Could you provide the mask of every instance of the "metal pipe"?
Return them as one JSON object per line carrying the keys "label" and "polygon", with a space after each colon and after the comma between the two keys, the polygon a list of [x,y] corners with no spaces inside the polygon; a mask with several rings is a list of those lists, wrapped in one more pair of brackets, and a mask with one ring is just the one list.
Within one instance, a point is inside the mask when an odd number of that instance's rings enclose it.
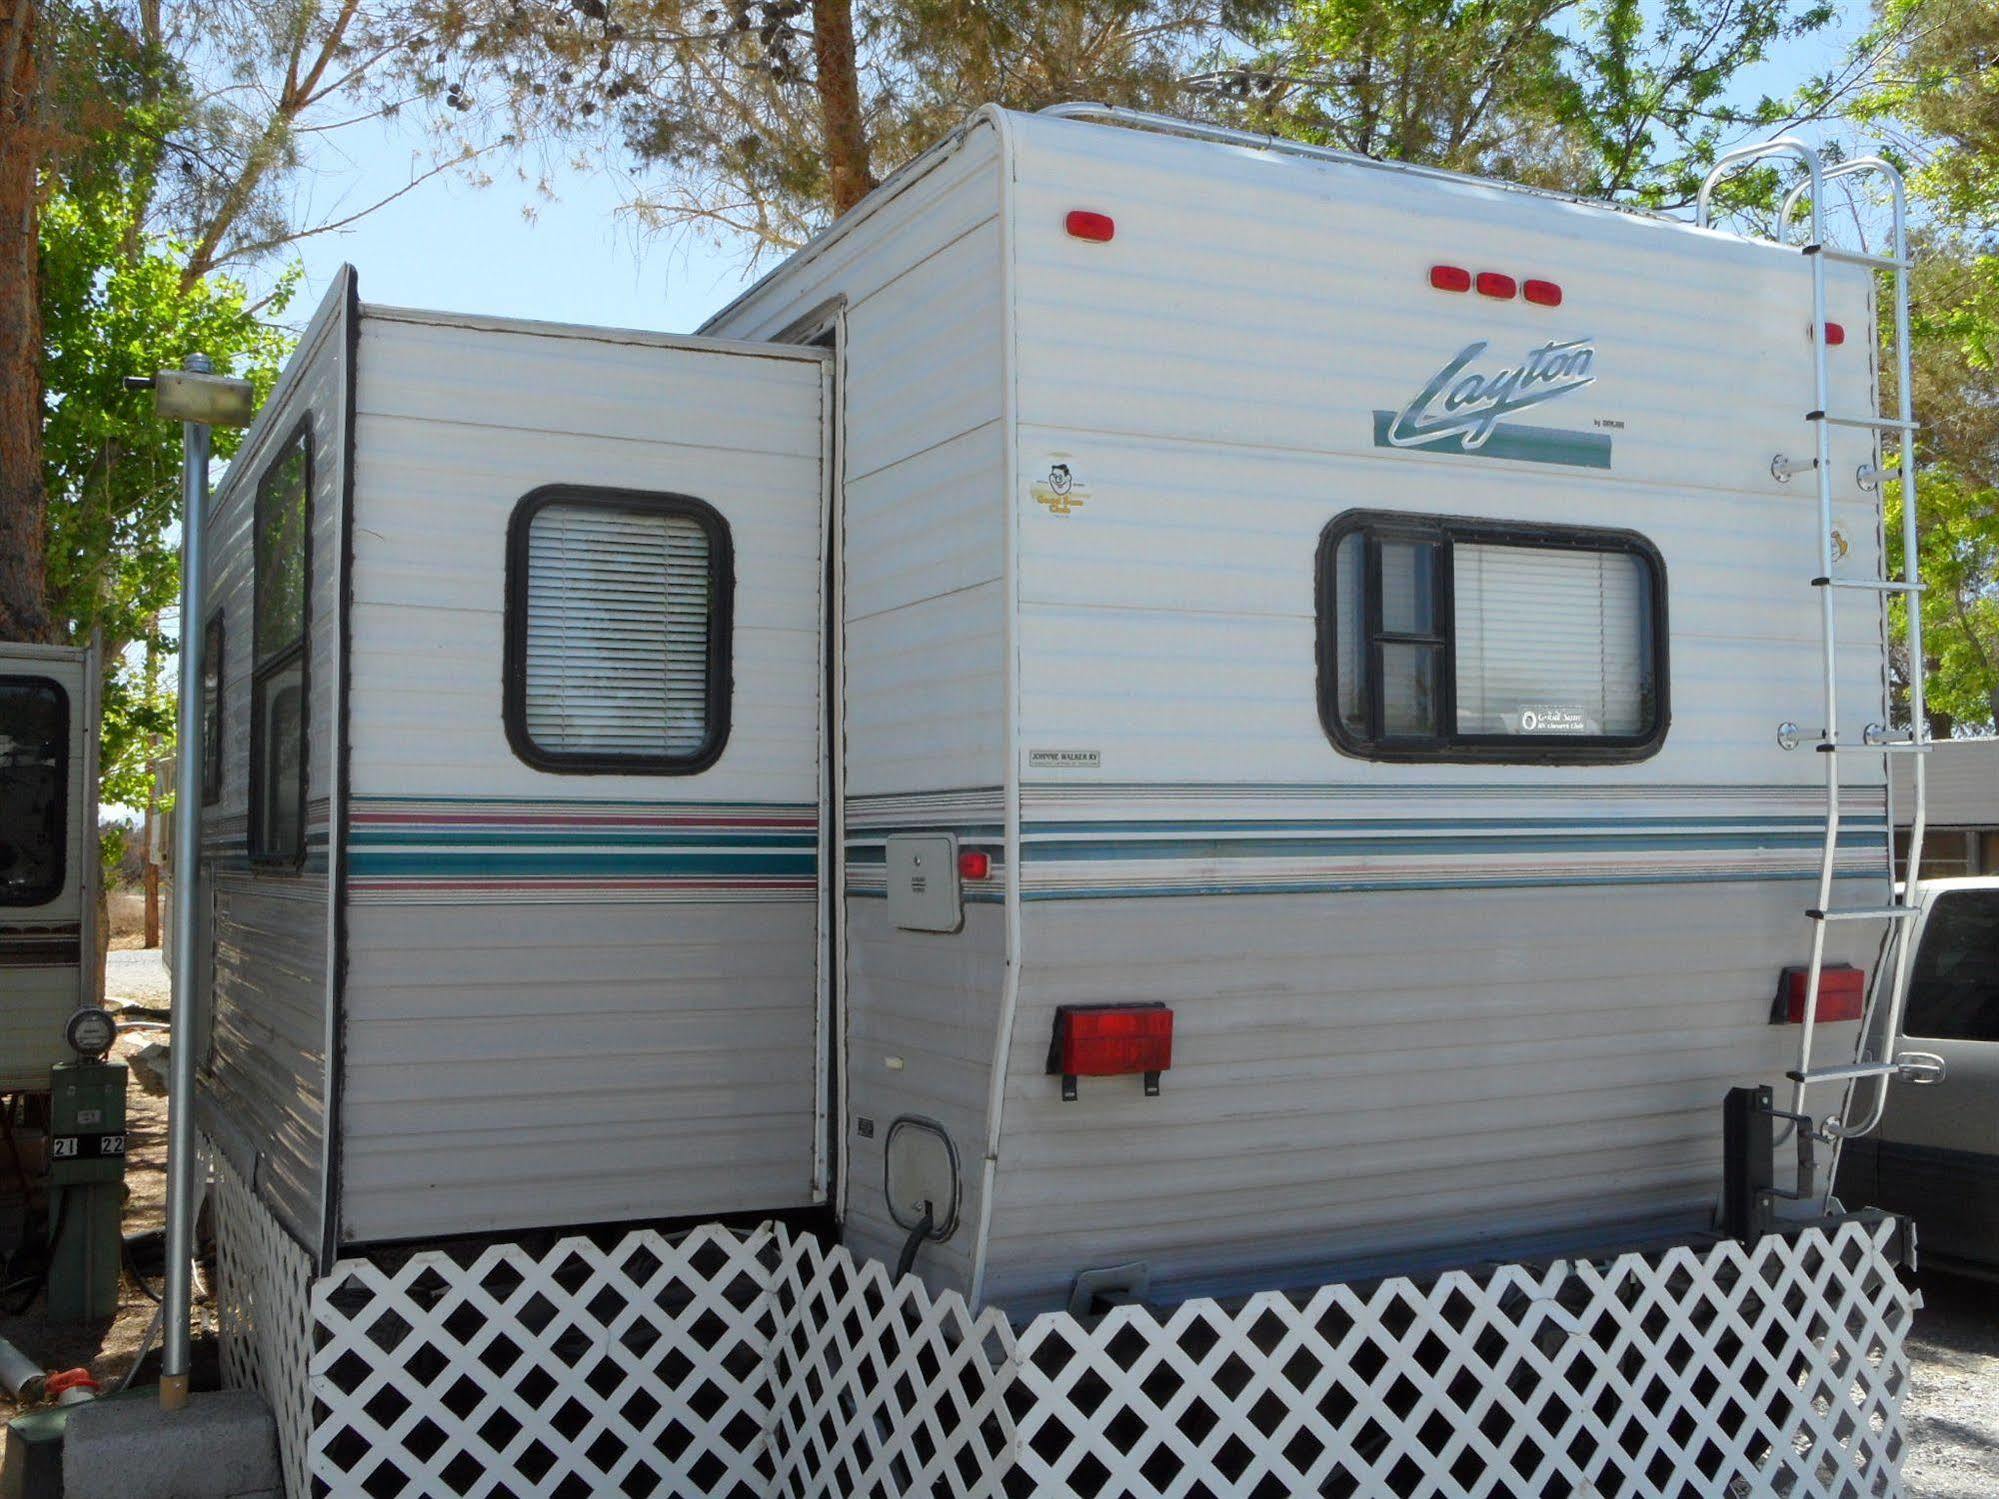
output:
{"label": "metal pipe", "polygon": [[6,1339],[0,1337],[0,1384],[18,1401],[25,1403],[38,1399],[45,1373],[39,1364],[30,1359]]}
{"label": "metal pipe", "polygon": [[[203,627],[200,619],[205,561],[205,518],[211,433],[208,425],[188,420],[184,424],[182,573],[175,817],[173,926],[175,941],[172,988],[165,1272],[160,1402],[163,1409],[177,1410],[187,1403],[191,1352],[193,1225],[196,1185],[193,1111],[197,913],[200,903],[200,784]],[[213,369],[207,356],[192,353],[184,362],[184,369],[205,375]]]}

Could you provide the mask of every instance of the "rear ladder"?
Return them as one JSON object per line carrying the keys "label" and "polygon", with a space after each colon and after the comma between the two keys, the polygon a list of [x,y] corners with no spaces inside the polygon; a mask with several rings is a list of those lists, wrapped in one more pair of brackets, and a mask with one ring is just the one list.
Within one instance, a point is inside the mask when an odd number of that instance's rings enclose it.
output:
{"label": "rear ladder", "polygon": [[[1807,1092],[1814,1085],[1842,1084],[1850,1091],[1840,1110],[1821,1121],[1817,1132],[1828,1141],[1865,1135],[1880,1122],[1891,1080],[1934,1081],[1941,1064],[1924,1054],[1895,1054],[1912,965],[1920,863],[1926,827],[1926,757],[1930,749],[1924,698],[1921,596],[1917,567],[1915,433],[1911,389],[1909,274],[1904,186],[1897,170],[1879,157],[1858,157],[1826,169],[1815,150],[1790,136],[1724,153],[1707,176],[1698,199],[1698,223],[1710,227],[1712,189],[1733,170],[1772,156],[1788,155],[1802,163],[1806,174],[1788,194],[1779,217],[1778,241],[1788,242],[1791,218],[1803,196],[1809,198],[1810,242],[1797,247],[1808,263],[1811,282],[1814,401],[1804,419],[1812,425],[1815,454],[1808,466],[1778,457],[1771,470],[1783,479],[1808,468],[1816,477],[1819,569],[1811,584],[1819,593],[1822,645],[1824,730],[1816,747],[1825,766],[1826,813],[1815,905],[1808,910],[1812,935],[1798,1064],[1787,1074],[1793,1084],[1791,1113],[1804,1116]],[[1905,732],[1870,724],[1858,746],[1839,742],[1835,592],[1857,590],[1906,599],[1910,722]],[[1827,262],[1861,265],[1893,275],[1898,415],[1832,410],[1826,339]],[[1853,753],[1912,756],[1913,803],[1904,879],[1896,886],[1892,775],[1888,774],[1888,903],[1875,906],[1834,906],[1834,882],[1842,815],[1840,759]],[[1862,488],[1873,488],[1890,475],[1901,479],[1903,563],[1901,578],[1836,579],[1830,433],[1837,426],[1874,433],[1875,462],[1854,476]],[[1874,985],[1863,1013],[1855,1056],[1851,1063],[1813,1067],[1815,1028],[1828,926],[1836,922],[1886,923],[1884,963],[1888,979]],[[1835,248],[1825,242],[1825,188],[1834,179],[1867,175],[1884,182],[1892,200],[1892,255]],[[1862,1118],[1850,1119],[1851,1090],[1863,1082],[1875,1083],[1874,1100]],[[1899,434],[1899,469],[1887,470],[1879,462],[1880,433]]]}

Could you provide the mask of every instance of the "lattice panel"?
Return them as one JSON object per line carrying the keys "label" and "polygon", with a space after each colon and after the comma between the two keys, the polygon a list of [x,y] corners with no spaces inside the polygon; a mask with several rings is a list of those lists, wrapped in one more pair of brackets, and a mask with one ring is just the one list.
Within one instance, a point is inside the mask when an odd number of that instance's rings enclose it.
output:
{"label": "lattice panel", "polygon": [[1381,1495],[1498,1499],[1590,1495],[1872,1499],[1897,1493],[1910,1299],[1892,1273],[1889,1223],[1589,1263],[1257,1296],[1237,1305],[1197,1299],[1160,1314],[1125,1307],[1092,1324],[1046,1313],[1014,1332],[996,1311],[972,1317],[962,1300],[777,1227],[563,1240],[540,1254],[509,1244],[457,1255],[431,1250],[394,1264],[346,1260],[310,1290],[312,1428],[282,1366],[306,1367],[306,1334],[280,1340],[275,1265],[305,1284],[304,1259],[230,1177],[223,1188],[225,1240],[247,1233],[252,1249],[225,1252],[231,1377],[270,1393],[287,1430],[287,1464],[301,1445],[317,1492],[339,1495],[753,1495],[814,1496]]}
{"label": "lattice panel", "polygon": [[1007,1483],[1009,1494],[1487,1496],[1715,1496],[1727,1493],[1844,1499],[1897,1493],[1910,1302],[1883,1253],[1894,1225],[1845,1224],[1835,1233],[1617,1259],[1603,1266],[1565,1261],[1539,1273],[1514,1265],[1480,1281],[1459,1272],[1426,1284],[1390,1279],[1368,1290],[1331,1285],[1302,1300],[1264,1294],[1231,1311],[1212,1301],[1185,1302],[1160,1320],[1140,1308],[1118,1309],[1091,1328],[1060,1314],[1036,1318],[1021,1332],[1010,1408],[1017,1426],[1019,1467]]}
{"label": "lattice panel", "polygon": [[1004,1399],[1014,1373],[1011,1338],[1003,1314],[993,1309],[974,1319],[956,1291],[933,1298],[913,1275],[896,1280],[885,1265],[803,1239],[788,1243],[774,1288],[779,1320],[773,1346],[777,1493],[796,1499],[888,1499],[892,1496],[952,1496],[957,1499],[998,1494],[1011,1457],[1013,1434]]}
{"label": "lattice panel", "polygon": [[304,1499],[308,1492],[307,1444],[314,1424],[307,1372],[313,1332],[308,1308],[312,1273],[309,1256],[288,1234],[221,1154],[203,1141],[203,1151],[211,1163],[211,1199],[215,1220],[217,1271],[214,1289],[218,1304],[223,1375],[227,1387],[260,1391],[275,1414],[286,1486],[291,1499]]}
{"label": "lattice panel", "polygon": [[312,1476],[336,1495],[658,1494],[753,1496],[771,1492],[770,1403],[774,1306],[770,1287],[786,1242],[769,1227],[744,1236],[710,1225],[674,1241],[648,1230],[629,1233],[607,1248],[581,1237],[564,1238],[543,1254],[505,1243],[463,1258],[429,1250],[388,1269],[365,1260],[343,1261],[313,1290],[313,1315],[323,1334],[310,1369],[322,1416],[312,1441]]}

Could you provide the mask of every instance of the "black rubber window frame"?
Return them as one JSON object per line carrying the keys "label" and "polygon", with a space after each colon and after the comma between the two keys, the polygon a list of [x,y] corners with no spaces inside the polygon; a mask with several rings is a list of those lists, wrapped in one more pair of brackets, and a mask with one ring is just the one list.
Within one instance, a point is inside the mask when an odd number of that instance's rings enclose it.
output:
{"label": "black rubber window frame", "polygon": [[69,873],[67,844],[70,812],[71,740],[74,725],[72,699],[67,689],[55,679],[33,673],[0,674],[0,686],[44,690],[56,698],[61,710],[60,755],[57,779],[52,876],[24,892],[0,896],[0,909],[23,910],[46,905],[60,896],[67,887]]}
{"label": "black rubber window frame", "polygon": [[[1627,764],[1649,759],[1662,748],[1671,723],[1667,575],[1663,556],[1652,542],[1637,531],[1379,510],[1351,510],[1334,517],[1322,532],[1315,562],[1317,689],[1321,726],[1336,749],[1351,757],[1394,763],[1503,763],[1549,765]],[[1468,735],[1442,729],[1434,736],[1383,735],[1379,654],[1380,623],[1379,541],[1386,539],[1437,543],[1436,630],[1442,642],[1440,725],[1454,724],[1457,710],[1452,549],[1457,542],[1634,555],[1646,570],[1650,608],[1647,615],[1652,673],[1652,720],[1644,732],[1632,736]],[[1367,733],[1355,733],[1339,715],[1340,607],[1335,559],[1341,542],[1354,534],[1365,540],[1365,636]]]}
{"label": "black rubber window frame", "polygon": [[[251,672],[246,850],[250,863],[268,871],[298,870],[305,864],[310,773],[311,695],[310,646],[312,626],[314,496],[316,453],[310,415],[303,418],[260,473],[255,490],[252,533]],[[296,638],[280,647],[262,641],[257,592],[264,584],[261,545],[265,508],[278,474],[295,450],[303,454],[302,594],[300,627]],[[298,725],[298,814],[295,841],[287,848],[265,847],[263,839],[268,788],[265,696],[270,681],[295,665],[298,669],[300,701]]]}
{"label": "black rubber window frame", "polygon": [[[508,523],[504,604],[503,725],[512,753],[529,766],[553,774],[695,775],[707,770],[722,757],[731,731],[734,565],[733,540],[727,519],[710,502],[682,493],[556,483],[532,490],[516,503]],[[544,509],[560,504],[643,514],[680,516],[696,521],[707,535],[710,608],[707,671],[707,733],[699,750],[687,755],[632,755],[549,749],[535,742],[526,724],[527,628],[530,608],[529,552],[532,522]]]}

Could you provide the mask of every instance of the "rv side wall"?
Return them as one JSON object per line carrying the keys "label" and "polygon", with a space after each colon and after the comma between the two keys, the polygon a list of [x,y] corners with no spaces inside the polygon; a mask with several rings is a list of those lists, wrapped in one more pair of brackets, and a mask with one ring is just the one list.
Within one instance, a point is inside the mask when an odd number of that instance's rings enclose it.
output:
{"label": "rv side wall", "polygon": [[[317,1253],[322,1235],[326,1023],[328,1011],[329,820],[335,773],[335,667],[339,611],[345,469],[347,278],[342,275],[316,313],[271,397],[217,487],[208,515],[210,569],[200,630],[221,617],[220,777],[217,799],[202,808],[202,844],[208,898],[197,917],[202,962],[210,971],[209,1049],[200,1067],[201,1124],[299,1241]],[[258,485],[295,450],[302,433],[310,451],[307,617],[305,621],[305,788],[302,857],[253,862],[250,843],[255,591],[255,522]],[[266,699],[274,705],[288,691],[280,671]]]}
{"label": "rv side wall", "polygon": [[[345,1243],[810,1206],[814,1201],[818,766],[822,359],[804,350],[742,351],[686,339],[368,309],[360,342],[353,623],[352,804],[340,1150],[340,1234]],[[729,733],[715,761],[691,772],[559,769],[523,758],[502,719],[510,529],[525,499],[545,487],[691,497],[720,516],[732,550]],[[577,692],[561,711],[579,734],[621,705]],[[556,570],[563,579],[609,563],[582,541]],[[562,583],[550,581],[544,631],[557,630]]]}
{"label": "rv side wall", "polygon": [[[1145,1259],[1159,1288],[1630,1225],[1703,1222],[1719,1179],[1719,1101],[1732,1083],[1780,1079],[1798,1032],[1768,1023],[1779,967],[1805,959],[1822,816],[1815,515],[1811,481],[1775,482],[1771,455],[1812,451],[1808,278],[1797,255],[1546,199],[1043,119],[1018,121],[1019,594],[1023,932],[987,1296],[1014,1304],[1058,1299],[1081,1268]],[[1337,750],[1319,720],[1315,556],[1328,523],[1354,509],[1636,531],[1664,558],[1671,725],[1655,754],[1620,764],[1387,762]],[[1548,346],[1590,350],[1587,375],[1484,451],[1396,450],[1381,439],[1442,368],[1511,369]],[[1144,999],[1175,1005],[1175,1062],[1154,1099],[1133,1078],[1087,1079],[1071,1104],[1044,1070],[1056,1004]],[[1843,604],[1842,736],[1885,718],[1881,609],[1860,595]],[[1832,315],[1858,336],[1831,353],[1840,405],[1865,410],[1872,392],[1866,278],[1838,275]],[[1883,820],[1879,761],[1859,761],[1843,870],[1881,885]],[[1439,262],[1559,283],[1560,307],[1432,289],[1426,270]],[[1840,573],[1879,575],[1879,501],[1842,483]],[[1111,215],[1115,239],[1091,244],[1060,232],[1073,207]],[[1876,934],[1838,933],[1829,956],[1869,965]],[[1841,432],[1833,472],[1851,476],[1867,446]],[[1821,1029],[1822,1056],[1851,1054],[1851,1025]],[[1802,752],[1784,753],[1775,729],[1787,717],[1805,726]],[[1438,418],[1474,396],[1451,382],[1426,412]]]}
{"label": "rv side wall", "polygon": [[[887,189],[826,242],[798,255],[704,330],[746,339],[795,336],[844,301],[844,529],[846,930],[843,1203],[846,1238],[860,1251],[893,1258],[904,1235],[885,1208],[882,1148],[894,1119],[908,1114],[941,1122],[954,1142],[962,1172],[958,1230],[924,1252],[916,1268],[934,1284],[965,1284],[978,1214],[988,1083],[1005,959],[1000,828],[1006,732],[1003,467],[1001,163],[996,131],[981,122]],[[886,918],[882,842],[891,831],[945,830],[994,855],[994,874],[968,897],[963,930],[954,934],[901,932]]]}

